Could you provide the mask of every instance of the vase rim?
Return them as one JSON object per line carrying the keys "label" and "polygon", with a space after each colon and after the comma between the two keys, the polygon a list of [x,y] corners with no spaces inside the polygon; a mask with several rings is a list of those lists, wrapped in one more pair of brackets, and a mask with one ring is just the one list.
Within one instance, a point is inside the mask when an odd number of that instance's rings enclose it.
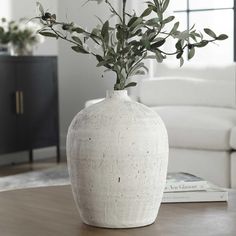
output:
{"label": "vase rim", "polygon": [[121,98],[125,99],[123,98],[129,99],[129,97],[127,91],[128,90],[107,90],[106,93],[106,98],[118,98],[123,99]]}

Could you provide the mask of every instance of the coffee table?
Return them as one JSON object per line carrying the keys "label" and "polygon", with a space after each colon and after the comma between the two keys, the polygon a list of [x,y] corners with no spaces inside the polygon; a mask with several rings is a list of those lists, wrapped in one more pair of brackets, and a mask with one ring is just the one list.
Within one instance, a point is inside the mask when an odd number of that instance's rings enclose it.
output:
{"label": "coffee table", "polygon": [[116,230],[108,229],[104,229],[88,226],[82,223],[75,207],[71,191],[70,186],[59,186],[55,187],[46,187],[11,191],[0,193],[0,235],[3,236],[96,236],[182,236],[236,236],[236,192],[230,192],[230,199],[228,204],[223,202],[219,203],[196,203],[174,204],[162,204],[156,221],[153,225],[141,228]]}

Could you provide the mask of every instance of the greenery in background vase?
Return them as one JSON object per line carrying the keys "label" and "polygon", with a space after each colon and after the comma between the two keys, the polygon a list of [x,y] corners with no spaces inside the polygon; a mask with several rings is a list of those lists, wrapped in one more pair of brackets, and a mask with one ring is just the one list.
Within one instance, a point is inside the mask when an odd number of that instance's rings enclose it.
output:
{"label": "greenery in background vase", "polygon": [[40,28],[39,24],[32,22],[27,22],[29,21],[25,19],[21,19],[18,21],[9,21],[9,22],[4,18],[1,19],[0,30],[0,43],[5,45],[10,43],[10,44],[13,49],[15,55],[27,55],[32,54],[33,48],[35,46],[40,43],[44,42],[44,38],[43,36],[38,34],[37,32]]}
{"label": "greenery in background vase", "polygon": [[[128,78],[135,75],[145,74],[148,70],[144,62],[145,59],[156,59],[159,64],[168,56],[175,55],[180,61],[181,67],[184,62],[183,53],[187,50],[189,60],[194,57],[196,48],[201,48],[206,46],[210,43],[220,40],[224,40],[229,37],[224,34],[216,35],[211,29],[205,28],[204,31],[209,39],[205,39],[202,33],[197,31],[193,27],[189,30],[179,31],[179,22],[172,23],[175,18],[174,16],[165,17],[164,14],[168,7],[170,0],[154,0],[146,2],[146,8],[140,16],[133,11],[130,14],[126,9],[126,4],[127,0],[122,0],[123,4],[122,15],[115,9],[109,0],[87,0],[106,4],[112,13],[112,17],[119,19],[115,25],[110,25],[110,18],[104,22],[99,18],[100,25],[89,31],[73,23],[66,23],[57,21],[56,15],[44,11],[43,6],[39,3],[37,3],[41,15],[37,18],[42,22],[42,27],[39,33],[44,36],[59,38],[67,41],[72,44],[72,49],[78,53],[89,54],[93,55],[98,61],[97,67],[106,67],[105,71],[113,71],[116,75],[116,82],[114,86],[114,90],[122,90],[128,87],[137,85],[134,82],[128,83]],[[175,50],[172,52],[165,51],[163,46],[171,39],[175,41]],[[90,39],[97,47],[89,47],[87,43]],[[165,26],[173,24],[170,30]]]}

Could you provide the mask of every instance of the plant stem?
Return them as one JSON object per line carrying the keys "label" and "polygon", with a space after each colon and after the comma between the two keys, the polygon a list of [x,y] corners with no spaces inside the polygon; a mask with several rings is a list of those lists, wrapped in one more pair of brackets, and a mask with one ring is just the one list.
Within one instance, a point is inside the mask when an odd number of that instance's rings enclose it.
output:
{"label": "plant stem", "polygon": [[130,69],[127,75],[126,79],[128,79],[129,76],[133,68],[137,65],[146,57],[145,52],[147,52],[147,49],[144,53],[144,55],[134,64],[133,65]]}
{"label": "plant stem", "polygon": [[[170,53],[163,51],[162,50],[158,48],[157,50],[161,53],[162,53],[168,56],[175,55],[179,53],[181,51],[178,50],[174,52]],[[210,43],[212,43],[216,41],[216,39],[211,39],[213,40],[206,40]],[[191,44],[188,43],[186,44],[185,45],[182,49],[183,49],[183,50]]]}
{"label": "plant stem", "polygon": [[69,39],[65,36],[63,36],[56,31],[51,25],[50,28],[59,38],[60,38],[64,40],[74,44],[78,46],[80,46],[80,44],[76,43],[76,42]]}
{"label": "plant stem", "polygon": [[[126,8],[126,4],[127,0],[123,0],[122,19],[122,28],[123,32],[122,37],[122,51],[124,51],[125,46],[126,32],[126,13],[125,15]],[[123,69],[126,69],[121,66],[120,70],[119,75],[121,75],[121,78],[117,77],[117,82],[115,83],[119,84],[119,89],[124,89],[126,76],[124,77],[122,73]],[[124,63],[125,57],[124,52],[122,52],[122,61],[124,65]],[[116,88],[118,86],[115,86],[115,90]],[[123,84],[124,86],[121,85]]]}
{"label": "plant stem", "polygon": [[123,0],[123,26],[125,26],[126,18],[125,20],[126,16],[125,18],[126,13],[125,15],[126,8],[126,4],[127,0]]}
{"label": "plant stem", "polygon": [[[65,36],[64,37],[62,36],[51,26],[50,29],[60,38],[77,46],[81,47],[82,46],[78,43],[74,41],[69,39]],[[92,52],[87,52],[90,54],[96,57],[96,54]]]}
{"label": "plant stem", "polygon": [[108,0],[104,1],[108,4],[113,12],[114,13],[117,15],[121,22],[122,20],[122,19],[120,15],[119,14]]}
{"label": "plant stem", "polygon": [[[120,90],[124,89],[125,85],[125,82],[127,75],[124,76],[123,74],[123,70],[125,70],[126,75],[127,74],[125,66],[123,66],[124,64],[125,56],[124,51],[123,53],[125,47],[126,33],[126,4],[127,0],[123,0],[122,17],[122,19],[120,16],[120,25],[122,25],[122,30],[123,32],[121,40],[121,49],[122,53],[121,54],[121,58],[118,60],[121,60],[122,64],[117,72],[116,85],[115,83],[114,90]],[[119,53],[118,51],[117,53]],[[120,52],[120,49],[119,50]]]}

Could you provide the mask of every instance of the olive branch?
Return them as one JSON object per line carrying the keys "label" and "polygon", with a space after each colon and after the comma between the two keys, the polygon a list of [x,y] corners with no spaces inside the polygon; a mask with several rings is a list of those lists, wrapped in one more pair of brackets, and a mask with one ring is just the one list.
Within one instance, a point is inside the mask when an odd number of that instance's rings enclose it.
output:
{"label": "olive branch", "polygon": [[[117,23],[114,25],[110,25],[110,19],[103,21],[99,18],[99,26],[94,28],[90,31],[86,30],[72,22],[68,23],[57,21],[56,15],[45,11],[42,5],[38,1],[37,5],[40,12],[40,16],[36,17],[42,23],[42,27],[39,32],[43,36],[64,40],[70,43],[73,50],[78,53],[89,54],[95,57],[98,60],[97,67],[105,67],[105,72],[112,71],[116,74],[116,82],[114,86],[114,90],[122,90],[137,84],[134,82],[128,83],[128,78],[137,75],[143,75],[148,72],[148,68],[145,66],[144,59],[155,59],[158,63],[162,63],[168,56],[175,56],[180,62],[181,67],[184,63],[183,53],[187,51],[189,60],[193,58],[197,48],[202,48],[213,42],[227,39],[229,37],[224,34],[217,35],[209,28],[203,29],[208,38],[204,38],[203,34],[197,31],[194,26],[190,30],[179,31],[180,22],[173,23],[175,16],[169,16],[165,18],[164,15],[169,5],[170,0],[151,0],[146,2],[146,7],[140,16],[135,11],[131,14],[126,11],[126,4],[127,0],[122,0],[122,15],[115,9],[109,0],[87,0],[86,2],[95,1],[99,4],[101,3],[106,4],[113,16],[117,18]],[[168,40],[173,40],[175,44],[175,50],[171,52],[163,49]],[[89,39],[97,46],[93,48],[87,46],[87,42]],[[171,30],[166,30],[168,24],[172,24]]]}

